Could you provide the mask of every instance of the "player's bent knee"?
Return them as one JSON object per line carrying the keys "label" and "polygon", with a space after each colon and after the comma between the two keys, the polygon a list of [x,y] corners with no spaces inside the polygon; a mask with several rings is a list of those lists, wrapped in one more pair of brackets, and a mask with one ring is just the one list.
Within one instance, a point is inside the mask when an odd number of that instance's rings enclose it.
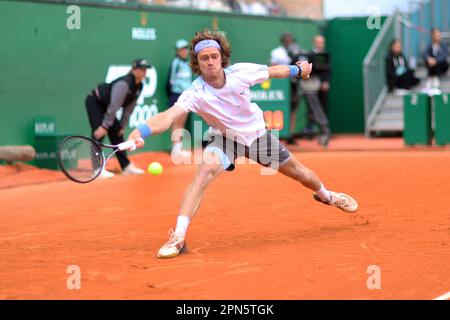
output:
{"label": "player's bent knee", "polygon": [[223,169],[221,164],[202,164],[199,170],[198,175],[199,180],[202,185],[207,184],[213,180]]}
{"label": "player's bent knee", "polygon": [[207,147],[204,152],[203,155],[203,163],[206,164],[220,164],[225,170],[231,165],[231,161],[228,157],[223,151],[222,149],[215,147]]}

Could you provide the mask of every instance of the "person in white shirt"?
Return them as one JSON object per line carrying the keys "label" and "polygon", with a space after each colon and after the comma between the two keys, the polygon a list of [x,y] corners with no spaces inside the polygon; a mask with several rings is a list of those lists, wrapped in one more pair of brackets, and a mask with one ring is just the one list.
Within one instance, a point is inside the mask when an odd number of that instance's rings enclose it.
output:
{"label": "person in white shirt", "polygon": [[199,207],[204,191],[212,181],[225,171],[233,171],[236,158],[244,156],[253,160],[264,166],[276,169],[283,174],[294,179],[313,191],[313,198],[322,203],[336,207],[347,212],[355,212],[358,207],[357,201],[345,194],[328,191],[314,173],[295,159],[276,137],[266,130],[262,110],[255,104],[250,102],[250,87],[257,83],[261,83],[269,78],[277,78],[300,77],[307,80],[313,66],[306,61],[298,62],[294,65],[285,66],[270,66],[247,63],[238,63],[230,66],[230,45],[223,32],[206,30],[197,33],[191,41],[190,60],[192,71],[201,75],[193,83],[192,87],[184,91],[173,107],[151,118],[136,128],[127,139],[135,141],[137,148],[143,148],[145,138],[153,134],[159,134],[169,129],[175,120],[190,112],[198,113],[210,126],[208,144],[203,152],[203,161],[192,182],[186,191],[182,201],[175,231],[171,233],[169,240],[158,250],[157,258],[169,258],[177,256],[184,249],[186,233],[189,224]]}
{"label": "person in white shirt", "polygon": [[241,12],[245,14],[258,15],[268,15],[269,13],[268,8],[263,4],[257,0],[240,0],[238,2],[240,9]]}
{"label": "person in white shirt", "polygon": [[[280,38],[281,45],[271,51],[270,56],[270,62],[272,66],[277,65],[290,65],[301,52],[300,48],[296,42],[294,36],[289,32],[284,32]],[[296,126],[297,112],[298,107],[299,103],[299,83],[298,79],[293,78],[290,82],[290,124],[289,126],[290,136],[287,141],[288,144],[295,144],[294,134]]]}
{"label": "person in white shirt", "polygon": [[286,32],[281,35],[280,40],[280,46],[272,50],[270,54],[270,61],[271,65],[290,65],[294,57],[298,56],[301,52],[301,49],[297,43],[292,33]]}

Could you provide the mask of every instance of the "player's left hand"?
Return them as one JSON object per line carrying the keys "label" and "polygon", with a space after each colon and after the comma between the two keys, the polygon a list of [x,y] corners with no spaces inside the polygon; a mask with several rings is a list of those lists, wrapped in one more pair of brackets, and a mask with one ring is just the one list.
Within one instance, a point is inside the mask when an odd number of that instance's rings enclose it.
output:
{"label": "player's left hand", "polygon": [[312,63],[310,63],[307,61],[299,61],[295,64],[302,68],[302,73],[301,78],[305,80],[309,78],[312,71]]}

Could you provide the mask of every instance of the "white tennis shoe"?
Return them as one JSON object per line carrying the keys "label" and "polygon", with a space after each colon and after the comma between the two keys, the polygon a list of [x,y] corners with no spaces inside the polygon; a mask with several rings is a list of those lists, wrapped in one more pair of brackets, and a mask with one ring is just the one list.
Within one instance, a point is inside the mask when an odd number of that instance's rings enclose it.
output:
{"label": "white tennis shoe", "polygon": [[176,256],[185,251],[185,238],[182,234],[175,232],[171,229],[169,232],[170,236],[168,241],[160,248],[157,254],[157,257],[161,259],[170,258],[176,257]]}
{"label": "white tennis shoe", "polygon": [[329,202],[326,202],[322,201],[317,193],[314,193],[313,196],[315,200],[325,204],[328,205],[336,207],[346,212],[352,213],[357,211],[358,207],[358,204],[355,199],[348,195],[343,193],[339,193],[330,191],[331,199]]}
{"label": "white tennis shoe", "polygon": [[114,173],[105,169],[103,169],[100,174],[99,178],[105,179],[109,179],[114,177],[115,175]]}
{"label": "white tennis shoe", "polygon": [[122,174],[125,175],[141,175],[145,173],[146,172],[142,169],[135,166],[131,161],[123,170]]}

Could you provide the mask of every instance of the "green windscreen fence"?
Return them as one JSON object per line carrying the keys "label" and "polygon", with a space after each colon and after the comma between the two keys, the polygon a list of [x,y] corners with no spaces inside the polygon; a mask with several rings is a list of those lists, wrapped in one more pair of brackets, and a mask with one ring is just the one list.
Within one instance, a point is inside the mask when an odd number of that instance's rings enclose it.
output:
{"label": "green windscreen fence", "polygon": [[[280,34],[287,31],[292,32],[303,50],[311,50],[313,36],[323,29],[323,21],[278,18],[171,9],[110,7],[80,4],[75,7],[69,3],[0,0],[0,59],[1,63],[0,82],[0,145],[33,144],[35,140],[34,127],[36,119],[49,116],[54,120],[54,135],[78,134],[91,135],[84,104],[85,97],[98,83],[110,80],[128,71],[130,62],[136,58],[147,58],[154,67],[148,72],[147,86],[131,118],[126,134],[140,122],[167,108],[167,98],[164,90],[170,62],[175,53],[174,47],[175,41],[181,38],[190,39],[196,32],[205,28],[217,27],[225,31],[232,43],[232,62],[249,62],[268,64],[271,50],[279,45]],[[331,127],[334,133],[349,132],[363,132],[364,124],[363,116],[362,61],[378,30],[367,30],[365,18],[351,19],[336,19],[329,22],[326,30],[327,48],[331,54],[332,72],[329,111]],[[145,150],[168,150],[170,146],[170,132],[150,138]],[[267,115],[287,127],[289,119],[276,113],[269,100],[264,105],[275,112]],[[306,120],[305,102],[302,102],[297,115],[297,129],[302,127]],[[73,19],[78,9],[80,16],[79,22]]]}
{"label": "green windscreen fence", "polygon": [[[0,76],[0,145],[11,144],[34,144],[34,123],[36,117],[53,117],[56,134],[74,134],[91,135],[84,104],[85,97],[97,84],[127,72],[130,62],[136,58],[146,58],[154,66],[148,73],[147,86],[131,119],[127,134],[139,122],[167,108],[167,98],[164,90],[170,62],[175,53],[174,44],[180,38],[191,39],[195,32],[206,28],[217,27],[226,32],[232,44],[232,62],[249,62],[268,64],[271,50],[279,45],[280,34],[290,30],[303,48],[310,49],[313,36],[318,32],[318,22],[307,20],[272,18],[180,10],[136,9],[82,5],[75,7],[61,3],[46,3],[31,1],[0,1],[0,58],[2,69]],[[166,134],[149,138],[145,150],[166,150],[170,148],[170,136]],[[73,15],[79,9],[79,30]]]}
{"label": "green windscreen fence", "polygon": [[328,50],[331,54],[331,85],[329,95],[329,114],[331,129],[333,133],[364,133],[364,104],[363,81],[363,71],[362,66],[364,58],[378,33],[379,29],[369,29],[367,26],[367,17],[360,18],[339,18],[330,20],[325,34],[327,42],[327,46]]}

